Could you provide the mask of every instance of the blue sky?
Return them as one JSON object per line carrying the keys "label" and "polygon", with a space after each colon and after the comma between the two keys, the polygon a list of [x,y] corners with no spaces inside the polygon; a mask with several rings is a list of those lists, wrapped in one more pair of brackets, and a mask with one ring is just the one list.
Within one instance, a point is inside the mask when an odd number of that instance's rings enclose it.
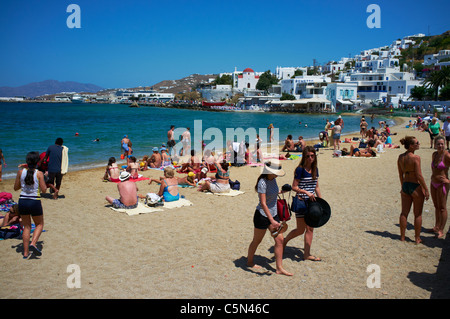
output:
{"label": "blue sky", "polygon": [[[0,4],[0,86],[17,86],[50,79],[95,84],[105,88],[114,88],[152,85],[166,79],[178,79],[194,73],[207,74],[233,71],[236,66],[239,71],[249,67],[257,71],[275,70],[276,66],[303,66],[312,65],[315,58],[320,64],[357,54],[362,50],[391,44],[397,38],[418,33],[440,34],[450,29],[450,0],[413,1],[395,0],[386,1],[370,0],[337,1],[325,0],[281,0],[277,1],[231,0],[226,1],[180,0],[139,1],[69,0],[42,1],[2,0]],[[81,28],[68,29],[66,21],[70,14],[65,11],[70,4],[78,4],[81,10]],[[366,21],[370,14],[365,11],[371,3],[379,5],[381,17],[381,28],[368,29]]]}

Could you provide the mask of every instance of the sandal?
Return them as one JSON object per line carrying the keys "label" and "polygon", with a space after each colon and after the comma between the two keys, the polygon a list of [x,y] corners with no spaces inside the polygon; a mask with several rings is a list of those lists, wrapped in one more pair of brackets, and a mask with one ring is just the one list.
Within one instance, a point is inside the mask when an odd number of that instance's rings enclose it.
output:
{"label": "sandal", "polygon": [[282,233],[286,231],[288,227],[288,225],[283,221],[282,223],[281,221],[279,228],[271,232],[271,236],[274,238],[278,236],[278,234]]}
{"label": "sandal", "polygon": [[36,247],[32,245],[30,245],[30,251],[31,249],[36,256],[41,256],[42,254],[42,252]]}

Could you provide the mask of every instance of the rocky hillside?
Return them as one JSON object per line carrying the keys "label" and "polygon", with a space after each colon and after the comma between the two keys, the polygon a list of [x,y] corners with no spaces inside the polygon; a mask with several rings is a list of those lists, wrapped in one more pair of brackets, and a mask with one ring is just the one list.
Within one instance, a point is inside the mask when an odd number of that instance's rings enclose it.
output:
{"label": "rocky hillside", "polygon": [[163,93],[182,93],[189,92],[191,89],[196,87],[201,84],[206,84],[215,79],[218,76],[214,74],[199,75],[201,74],[193,74],[178,80],[165,80],[160,82],[156,84],[151,87],[148,87],[148,89],[153,88],[153,89]]}

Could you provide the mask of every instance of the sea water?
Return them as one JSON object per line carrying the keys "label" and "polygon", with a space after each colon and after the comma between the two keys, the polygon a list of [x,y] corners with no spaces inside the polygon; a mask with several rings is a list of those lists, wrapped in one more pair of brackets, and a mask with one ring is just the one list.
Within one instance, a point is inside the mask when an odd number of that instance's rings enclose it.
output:
{"label": "sea water", "polygon": [[[224,140],[227,128],[241,128],[245,130],[252,128],[269,136],[268,125],[272,123],[279,131],[279,141],[283,142],[287,135],[291,133],[295,141],[300,135],[307,139],[316,139],[325,126],[327,117],[331,122],[337,118],[337,114],[321,114],[315,115],[260,112],[213,112],[194,110],[143,106],[138,108],[132,108],[123,104],[96,104],[48,103],[0,103],[0,109],[4,118],[1,125],[2,139],[0,145],[6,160],[7,166],[3,166],[3,179],[15,178],[18,165],[25,162],[26,154],[31,151],[45,152],[48,146],[53,144],[58,137],[63,138],[65,146],[69,147],[69,171],[105,166],[112,155],[119,161],[122,153],[120,141],[127,134],[132,143],[133,155],[139,159],[152,153],[151,149],[167,142],[167,132],[172,124],[178,129],[190,127],[192,141],[205,140],[206,145],[211,141],[204,138],[203,133],[209,128],[216,128],[223,132]],[[343,133],[359,132],[360,116],[343,116],[344,124]],[[375,118],[372,123],[368,117],[369,126],[379,127],[377,122],[385,118]],[[201,122],[201,136],[195,136],[194,129]],[[180,141],[178,135],[175,141]]]}

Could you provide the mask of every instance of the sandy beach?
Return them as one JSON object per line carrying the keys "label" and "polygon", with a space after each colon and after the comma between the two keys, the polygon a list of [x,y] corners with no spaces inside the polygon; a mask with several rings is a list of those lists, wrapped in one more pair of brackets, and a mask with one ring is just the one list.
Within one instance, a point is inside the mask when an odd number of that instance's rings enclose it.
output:
{"label": "sandy beach", "polygon": [[[321,262],[303,261],[303,235],[289,242],[284,254],[283,267],[295,275],[287,277],[275,274],[274,242],[268,232],[257,250],[255,261],[264,268],[257,270],[246,267],[247,249],[253,235],[253,214],[259,199],[253,188],[261,167],[230,167],[231,180],[239,180],[244,194],[234,197],[200,193],[194,188],[181,188],[179,193],[194,204],[191,206],[132,216],[111,210],[105,199],[105,195],[118,196],[116,183],[102,181],[104,168],[69,173],[64,176],[59,199],[53,201],[48,193],[43,196],[45,231],[40,238],[43,253],[41,257],[22,260],[22,239],[11,239],[0,241],[0,261],[1,287],[0,298],[25,299],[145,298],[258,299],[304,299],[352,298],[361,299],[422,299],[450,297],[449,234],[441,241],[425,231],[434,226],[434,207],[431,199],[424,204],[422,244],[414,244],[413,213],[408,216],[407,242],[400,242],[399,216],[401,210],[397,158],[405,149],[387,149],[375,158],[332,158],[332,148],[319,149],[319,182],[323,198],[328,201],[332,209],[331,219],[326,225],[315,230],[311,253],[322,258]],[[431,150],[428,134],[404,127],[409,119],[404,118],[402,123],[392,128],[394,144],[399,144],[399,140],[406,135],[414,135],[420,140],[421,148],[415,153],[421,156],[423,174],[428,185],[431,177]],[[279,186],[292,183],[294,170],[300,160],[286,160],[281,162],[287,175],[277,179]],[[381,288],[367,287],[368,265],[379,265]],[[72,274],[69,265],[78,265],[80,272],[81,288],[69,288],[66,281]],[[4,180],[0,185],[0,191],[12,193],[17,202],[20,193],[13,190],[13,180]],[[141,181],[137,183],[140,193],[157,192],[159,185]],[[163,171],[149,170],[140,173],[147,177],[159,178]],[[289,231],[295,228],[295,217],[288,222]],[[349,148],[350,144],[342,143],[341,147]]]}

